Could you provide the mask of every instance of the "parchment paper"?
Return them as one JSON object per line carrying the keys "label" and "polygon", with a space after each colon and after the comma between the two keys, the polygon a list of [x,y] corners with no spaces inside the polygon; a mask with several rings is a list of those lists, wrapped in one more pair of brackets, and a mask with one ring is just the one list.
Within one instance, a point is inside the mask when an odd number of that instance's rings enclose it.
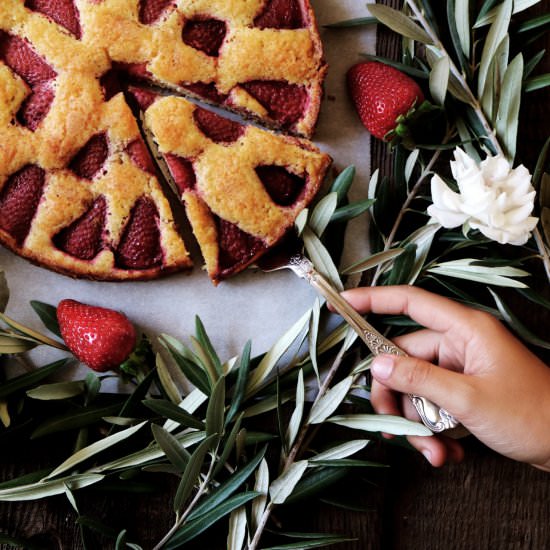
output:
{"label": "parchment paper", "polygon": [[[168,333],[186,342],[194,330],[195,314],[200,316],[222,360],[238,355],[247,339],[253,339],[253,355],[265,351],[313,304],[315,293],[306,282],[287,271],[267,274],[250,270],[214,287],[201,267],[202,259],[194,255],[196,266],[191,274],[178,274],[153,282],[117,283],[95,282],[72,279],[35,266],[0,247],[0,268],[5,271],[11,294],[6,313],[21,322],[38,330],[45,330],[28,301],[35,299],[55,305],[64,297],[123,311],[141,330],[153,337],[161,333]],[[321,33],[329,68],[319,122],[314,139],[318,146],[333,157],[335,169],[340,170],[351,164],[356,165],[357,175],[349,198],[356,200],[366,197],[370,169],[369,136],[360,123],[347,96],[345,85],[345,73],[350,66],[361,59],[360,53],[375,53],[375,28],[324,29],[325,24],[368,15],[366,3],[358,0],[313,0],[313,4]],[[364,217],[349,224],[342,264],[348,265],[366,255],[367,225]],[[41,365],[55,357],[55,353],[42,347],[32,352],[32,360]],[[108,387],[104,383],[103,390],[114,391],[118,389],[114,378]],[[87,371],[81,366],[72,376],[81,376]]]}

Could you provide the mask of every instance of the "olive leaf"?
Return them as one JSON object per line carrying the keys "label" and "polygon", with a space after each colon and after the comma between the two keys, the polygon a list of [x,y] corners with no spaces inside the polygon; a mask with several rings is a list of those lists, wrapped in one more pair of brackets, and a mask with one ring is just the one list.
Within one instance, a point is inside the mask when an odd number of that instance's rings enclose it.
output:
{"label": "olive leaf", "polygon": [[487,76],[487,80],[485,88],[481,98],[481,104],[484,111],[492,122],[496,121],[499,98],[501,94],[502,83],[502,79],[508,65],[509,51],[509,47],[510,41],[507,33],[496,49],[490,64]]}
{"label": "olive leaf", "polygon": [[435,61],[430,72],[429,84],[430,92],[436,104],[443,105],[445,101],[450,75],[450,62],[448,56],[442,55]]}
{"label": "olive leaf", "polygon": [[81,394],[85,391],[86,385],[84,381],[73,381],[69,382],[63,382],[41,385],[26,392],[29,397],[40,400],[57,400],[70,398]]}
{"label": "olive leaf", "polygon": [[316,269],[330,281],[336,290],[343,291],[343,285],[341,281],[336,267],[329,252],[312,230],[306,227],[302,235],[304,243],[308,256],[314,265]]}
{"label": "olive leaf", "polygon": [[520,52],[512,61],[504,73],[498,110],[495,127],[497,135],[505,150],[509,161],[512,165],[516,152],[517,134],[518,130],[523,71],[523,58]]}
{"label": "olive leaf", "polygon": [[233,389],[233,394],[231,404],[226,416],[226,424],[230,422],[240,408],[245,393],[248,375],[251,363],[250,359],[251,351],[251,342],[249,339],[246,343],[242,353],[237,376],[237,380]]}
{"label": "olive leaf", "polygon": [[190,382],[208,396],[211,390],[209,380],[203,369],[195,363],[193,355],[176,339],[164,333],[159,339],[160,343],[168,350],[175,362]]}
{"label": "olive leaf", "polygon": [[38,426],[31,435],[31,439],[34,439],[62,431],[66,431],[90,425],[101,420],[105,417],[116,415],[120,409],[120,404],[117,404],[104,407],[87,407],[77,412],[73,411],[59,416],[49,418]]}
{"label": "olive leaf", "polygon": [[10,318],[4,314],[0,312],[0,319],[10,327],[14,329],[23,335],[34,340],[36,343],[50,346],[61,350],[68,351],[68,348],[62,344],[25,326]]}
{"label": "olive leaf", "polygon": [[297,541],[297,542],[268,547],[263,550],[306,550],[328,546],[350,541],[357,541],[357,539],[349,538],[342,536],[335,535],[333,536],[328,536],[323,534],[315,537],[311,537]]}
{"label": "olive leaf", "polygon": [[45,326],[53,333],[60,338],[61,336],[59,325],[57,318],[57,311],[55,307],[49,304],[31,299],[30,304],[31,306],[37,314]]}
{"label": "olive leaf", "polygon": [[290,504],[301,501],[316,495],[328,487],[333,485],[344,478],[347,474],[349,470],[346,468],[326,468],[322,467],[313,469],[311,472],[304,476],[296,486],[291,495],[287,498],[286,503]]}
{"label": "olive leaf", "polygon": [[157,398],[155,399],[151,399],[143,400],[142,403],[151,410],[165,418],[172,420],[181,426],[204,430],[205,426],[203,422],[188,412],[180,406],[178,406],[169,401]]}
{"label": "olive leaf", "polygon": [[331,417],[326,421],[328,422],[354,429],[363,430],[371,432],[383,432],[396,435],[405,435],[428,436],[433,435],[429,428],[420,423],[411,421],[397,416],[377,414],[350,414]]}
{"label": "olive leaf", "polygon": [[338,199],[338,194],[335,192],[330,192],[319,201],[313,210],[309,219],[309,227],[318,237],[322,236],[332,217],[337,207]]}
{"label": "olive leaf", "polygon": [[462,51],[465,57],[468,58],[470,54],[470,29],[471,29],[469,12],[470,4],[469,0],[454,0],[454,23],[459,39]]}
{"label": "olive leaf", "polygon": [[301,211],[296,218],[294,224],[297,236],[301,236],[303,230],[307,224],[309,215],[309,209],[306,208]]}
{"label": "olive leaf", "polygon": [[225,403],[225,377],[221,376],[214,386],[208,404],[206,414],[206,420],[205,424],[207,437],[215,434],[222,435],[224,427]]}
{"label": "olive leaf", "polygon": [[218,462],[214,469],[213,474],[214,478],[223,468],[227,467],[227,462],[231,453],[236,445],[237,436],[241,428],[242,420],[244,416],[244,412],[241,412],[235,421],[228,435],[224,439],[222,451],[218,458]]}
{"label": "olive leaf", "polygon": [[375,199],[366,199],[351,203],[351,204],[337,208],[334,212],[330,220],[331,223],[340,223],[347,222],[355,218],[368,211],[374,203]]}
{"label": "olive leaf", "polygon": [[529,79],[525,81],[523,88],[525,92],[529,92],[541,89],[550,86],[550,73],[544,73],[546,74],[536,76]]}
{"label": "olive leaf", "polygon": [[320,314],[321,304],[319,298],[316,296],[312,309],[308,333],[308,340],[309,356],[312,366],[317,378],[318,384],[320,383],[319,371],[317,355],[317,345],[319,332]]}
{"label": "olive leaf", "polygon": [[[87,471],[93,473],[111,472],[128,468],[138,467],[156,460],[165,456],[165,452],[157,445],[152,445],[144,449],[113,460],[105,464],[93,467]],[[180,445],[185,448],[195,445],[204,439],[205,435],[205,431],[198,431],[196,432],[186,433],[175,436]]]}
{"label": "olive leaf", "polygon": [[507,33],[512,11],[513,0],[504,0],[495,11],[496,15],[485,40],[480,62],[478,73],[478,97],[482,97],[486,84],[488,72],[495,53],[499,45]]}
{"label": "olive leaf", "polygon": [[373,17],[363,17],[361,18],[355,18],[329,24],[324,25],[325,28],[345,28],[350,27],[370,25],[377,24],[378,20]]}
{"label": "olive leaf", "polygon": [[34,339],[20,335],[0,331],[0,355],[5,354],[16,354],[25,352],[35,348],[38,344]]}
{"label": "olive leaf", "polygon": [[479,265],[478,260],[470,258],[462,258],[462,259],[434,264],[426,270],[431,273],[493,285],[518,288],[527,288],[525,284],[511,277],[524,277],[530,274],[523,270],[509,266],[489,266]]}
{"label": "olive leaf", "polygon": [[195,353],[195,355],[199,362],[202,368],[207,375],[210,381],[211,386],[215,384],[219,377],[219,372],[211,358],[197,338],[191,335],[190,337]]}
{"label": "olive leaf", "polygon": [[180,441],[166,430],[156,424],[152,424],[151,429],[155,440],[166,456],[179,472],[184,472],[190,460],[190,454],[183,446]]}
{"label": "olive leaf", "polygon": [[342,270],[342,274],[350,274],[363,272],[388,262],[394,259],[404,252],[404,248],[394,248],[374,254],[365,259],[355,263]]}
{"label": "olive leaf", "polygon": [[370,440],[362,439],[360,440],[351,440],[328,449],[316,455],[310,459],[310,465],[318,461],[327,460],[337,460],[346,458],[358,452],[366,447]]}
{"label": "olive leaf", "polygon": [[301,479],[307,468],[308,464],[308,460],[303,460],[296,462],[294,462],[283,471],[282,474],[271,483],[269,489],[269,493],[271,500],[274,504],[282,504],[290,496],[296,485]]}
{"label": "olive leaf", "polygon": [[168,367],[161,355],[157,352],[155,362],[158,375],[162,387],[172,402],[177,405],[181,402],[182,396],[171,375]]}
{"label": "olive leaf", "polygon": [[265,457],[260,463],[256,471],[254,489],[259,495],[252,501],[251,514],[251,530],[255,531],[266,508],[269,485],[269,469]]}
{"label": "olive leaf", "polygon": [[145,425],[146,421],[112,435],[106,437],[82,449],[75,453],[56,468],[47,476],[43,479],[47,480],[57,476],[62,473],[67,471],[91,457],[109,448],[130,437]]}
{"label": "olive leaf", "polygon": [[[497,6],[489,11],[478,17],[474,25],[475,29],[494,23],[497,17],[499,12]],[[513,5],[513,14],[515,14],[525,10],[540,2],[540,0],[514,0]]]}
{"label": "olive leaf", "polygon": [[308,420],[308,424],[318,424],[324,422],[337,408],[343,401],[350,389],[353,382],[353,377],[349,376],[341,381],[329,390],[312,405]]}
{"label": "olive leaf", "polygon": [[308,310],[299,318],[268,351],[264,356],[256,368],[251,372],[246,389],[246,396],[252,395],[271,372],[281,357],[290,347],[299,336],[307,325],[312,311]]}
{"label": "olive leaf", "polygon": [[241,550],[243,547],[246,534],[247,520],[246,507],[241,506],[230,513],[227,542],[227,550]]}
{"label": "olive leaf", "polygon": [[99,474],[76,474],[55,480],[41,481],[35,483],[4,489],[0,489],[0,501],[23,501],[34,500],[61,494],[65,494],[67,486],[74,491],[95,484],[104,479],[104,476]]}
{"label": "olive leaf", "polygon": [[214,367],[218,374],[222,374],[222,369],[221,362],[213,346],[200,317],[196,316],[195,319],[195,325],[196,339],[200,345],[201,350],[203,350],[206,355],[208,360]]}
{"label": "olive leaf", "polygon": [[332,185],[328,193],[336,193],[337,197],[337,205],[341,204],[345,199],[350,188],[353,182],[356,172],[355,166],[348,166],[337,176]]}
{"label": "olive leaf", "polygon": [[288,449],[292,446],[300,428],[303,415],[305,396],[305,391],[303,369],[300,369],[299,371],[295,397],[295,406],[289,422],[286,434],[286,441]]}
{"label": "olive leaf", "polygon": [[432,40],[426,32],[410,18],[403,13],[383,4],[368,4],[368,8],[371,14],[382,23],[399,34],[425,44],[431,44]]}

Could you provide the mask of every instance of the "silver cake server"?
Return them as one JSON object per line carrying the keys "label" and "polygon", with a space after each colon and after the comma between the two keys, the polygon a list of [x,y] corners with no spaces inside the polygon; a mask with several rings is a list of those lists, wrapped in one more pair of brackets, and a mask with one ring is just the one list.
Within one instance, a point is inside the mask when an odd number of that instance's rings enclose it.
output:
{"label": "silver cake server", "polygon": [[[279,250],[273,254],[269,254],[261,258],[258,265],[262,270],[268,272],[286,268],[292,270],[295,274],[304,279],[323,296],[357,333],[374,355],[383,354],[406,355],[406,353],[381,334],[373,327],[341,297],[339,293],[314,267],[311,261],[299,252],[285,255],[284,251]],[[458,420],[444,409],[425,398],[417,395],[408,395],[425,426],[435,433],[451,430],[462,435],[464,431]]]}

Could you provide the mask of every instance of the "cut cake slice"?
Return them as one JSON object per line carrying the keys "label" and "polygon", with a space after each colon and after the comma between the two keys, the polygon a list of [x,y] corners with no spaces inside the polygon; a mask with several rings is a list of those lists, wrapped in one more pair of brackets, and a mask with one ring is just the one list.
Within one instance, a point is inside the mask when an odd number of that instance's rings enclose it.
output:
{"label": "cut cake slice", "polygon": [[320,187],[331,161],[329,156],[321,152],[310,142],[303,139],[278,134],[226,118],[180,97],[164,96],[142,88],[130,87],[129,92],[141,109],[143,123],[165,165],[166,171],[185,206],[186,213],[202,252],[208,274],[215,284],[245,269],[281,239],[293,225],[298,214],[309,204]]}

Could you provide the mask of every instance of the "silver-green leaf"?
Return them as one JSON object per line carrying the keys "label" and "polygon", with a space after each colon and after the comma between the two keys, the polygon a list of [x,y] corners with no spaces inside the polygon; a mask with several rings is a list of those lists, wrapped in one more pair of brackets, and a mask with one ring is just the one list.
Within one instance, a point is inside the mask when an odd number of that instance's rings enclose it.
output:
{"label": "silver-green leaf", "polygon": [[308,424],[318,424],[324,422],[337,408],[343,401],[348,393],[353,382],[353,377],[349,376],[344,379],[334,386],[313,405],[308,420]]}
{"label": "silver-green leaf", "polygon": [[337,207],[338,201],[338,196],[336,192],[329,193],[318,202],[311,214],[309,221],[309,226],[314,233],[319,237],[321,237],[329,223],[333,214]]}
{"label": "silver-green leaf", "polygon": [[430,92],[436,104],[443,106],[446,97],[450,73],[450,63],[449,59],[445,54],[436,60],[430,73],[429,82],[429,86]]}
{"label": "silver-green leaf", "polygon": [[478,97],[482,96],[485,88],[488,72],[496,50],[507,33],[512,12],[513,0],[504,0],[497,9],[495,19],[485,40],[478,73]]}
{"label": "silver-green leaf", "polygon": [[425,44],[431,44],[432,40],[428,34],[408,16],[403,13],[383,4],[368,4],[368,8],[371,14],[382,23],[399,34]]}
{"label": "silver-green leaf", "polygon": [[369,440],[364,439],[358,440],[351,440],[333,447],[316,455],[310,459],[310,463],[321,460],[336,460],[346,458],[364,449],[369,442]]}
{"label": "silver-green leaf", "polygon": [[56,468],[44,479],[47,480],[57,476],[62,473],[72,468],[91,457],[109,448],[118,443],[127,439],[144,426],[147,422],[144,421],[137,425],[104,438],[88,446],[83,448],[75,453]]}
{"label": "silver-green leaf", "polygon": [[299,481],[303,477],[308,465],[308,460],[302,460],[291,464],[277,479],[275,479],[271,484],[269,490],[271,501],[275,504],[282,504],[290,495]]}
{"label": "silver-green leaf", "polygon": [[513,163],[516,151],[517,137],[523,73],[523,57],[520,52],[512,61],[504,73],[498,110],[495,127],[499,141],[503,144],[508,160]]}
{"label": "silver-green leaf", "polygon": [[297,435],[302,421],[305,398],[305,388],[304,383],[303,370],[300,369],[296,386],[295,407],[289,422],[286,435],[287,445],[289,449],[292,446]]}
{"label": "silver-green leaf", "polygon": [[39,400],[60,400],[70,398],[80,394],[84,392],[86,386],[84,381],[73,381],[69,382],[61,382],[41,385],[26,392],[29,397]]}
{"label": "silver-green leaf", "polygon": [[366,414],[351,414],[331,417],[326,421],[339,425],[354,429],[364,430],[371,432],[382,432],[399,435],[432,436],[432,432],[422,424],[415,422],[396,416],[388,415]]}

